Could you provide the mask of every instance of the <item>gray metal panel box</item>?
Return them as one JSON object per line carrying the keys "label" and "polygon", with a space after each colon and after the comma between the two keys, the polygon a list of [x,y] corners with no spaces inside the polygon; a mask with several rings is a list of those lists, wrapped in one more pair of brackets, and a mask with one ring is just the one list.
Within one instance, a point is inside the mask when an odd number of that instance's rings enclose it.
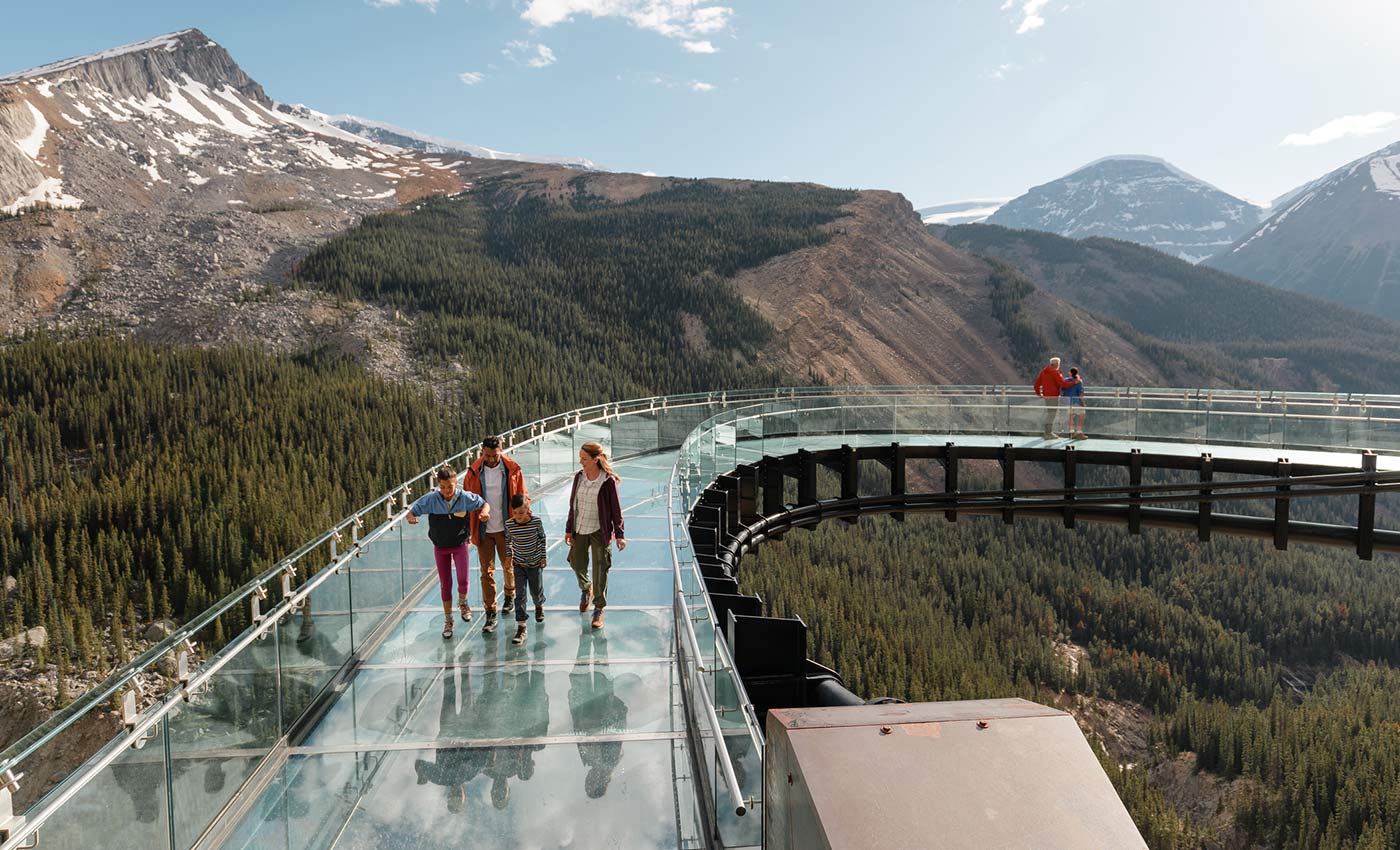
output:
{"label": "gray metal panel box", "polygon": [[771,850],[915,850],[1146,850],[1146,845],[1072,716],[1019,698],[935,703],[772,710],[768,713],[764,787],[765,847]]}

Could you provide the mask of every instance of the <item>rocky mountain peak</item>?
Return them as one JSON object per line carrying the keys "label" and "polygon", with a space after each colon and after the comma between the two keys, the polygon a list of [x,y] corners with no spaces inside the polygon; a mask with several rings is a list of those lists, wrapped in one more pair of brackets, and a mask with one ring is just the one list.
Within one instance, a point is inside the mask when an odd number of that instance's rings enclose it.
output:
{"label": "rocky mountain peak", "polygon": [[1058,179],[1036,187],[1000,207],[986,221],[1011,228],[1042,230],[1073,238],[1100,236],[1137,242],[1196,263],[1226,247],[1258,223],[1260,211],[1256,206],[1226,193],[1159,158],[1141,155],[1116,155],[1094,161]]}

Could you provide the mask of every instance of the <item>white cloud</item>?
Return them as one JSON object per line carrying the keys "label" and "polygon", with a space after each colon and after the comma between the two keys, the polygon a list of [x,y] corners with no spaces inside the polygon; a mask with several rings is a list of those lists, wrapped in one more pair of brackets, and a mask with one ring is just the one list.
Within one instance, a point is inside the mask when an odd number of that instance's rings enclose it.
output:
{"label": "white cloud", "polygon": [[640,172],[641,176],[650,177],[654,177],[658,176],[656,172],[648,171]]}
{"label": "white cloud", "polygon": [[[396,7],[402,6],[406,0],[366,0],[370,5],[377,8]],[[412,4],[426,7],[429,11],[436,12],[438,6],[439,0],[407,0]]]}
{"label": "white cloud", "polygon": [[696,80],[695,81],[691,81],[690,86],[693,91],[700,92],[708,92],[716,90],[716,86],[712,84]]}
{"label": "white cloud", "polygon": [[1040,14],[1041,10],[1048,4],[1049,0],[1025,0],[1021,8],[1022,20],[1015,34],[1023,34],[1041,27],[1045,24],[1045,20]]}
{"label": "white cloud", "polygon": [[758,47],[763,50],[768,50],[772,48],[772,43],[764,41],[758,43]]}
{"label": "white cloud", "polygon": [[467,85],[475,85],[483,81],[485,76],[482,72],[469,71],[458,74],[461,82]]}
{"label": "white cloud", "polygon": [[711,0],[528,0],[521,18],[535,27],[549,27],[572,20],[577,15],[588,15],[595,18],[620,18],[641,29],[652,31],[670,38],[696,41],[699,37],[723,32],[728,28],[734,9],[712,4]]}
{"label": "white cloud", "polygon": [[681,44],[684,50],[691,53],[704,54],[713,54],[720,51],[708,40],[701,40],[699,41],[685,41]]}
{"label": "white cloud", "polygon": [[1381,132],[1400,119],[1400,115],[1394,113],[1381,111],[1366,114],[1345,116],[1334,119],[1306,133],[1291,133],[1281,141],[1280,146],[1312,146],[1328,143],[1345,137],[1354,136],[1361,137]]}
{"label": "white cloud", "polygon": [[516,40],[507,43],[501,52],[513,61],[531,68],[543,68],[555,63],[557,58],[552,49],[543,44],[538,44],[520,40]]}
{"label": "white cloud", "polygon": [[1020,70],[1020,66],[1014,63],[1003,63],[991,72],[991,78],[999,80],[1004,79],[1010,74],[1016,71]]}

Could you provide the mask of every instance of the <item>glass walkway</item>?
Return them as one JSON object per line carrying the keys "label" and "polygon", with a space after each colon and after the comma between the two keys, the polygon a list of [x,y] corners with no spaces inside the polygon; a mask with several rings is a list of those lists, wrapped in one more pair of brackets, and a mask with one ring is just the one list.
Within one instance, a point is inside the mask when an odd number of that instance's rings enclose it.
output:
{"label": "glass walkway", "polygon": [[[0,754],[0,848],[284,848],[288,850],[367,848],[694,848],[759,846],[762,838],[762,731],[734,673],[687,540],[686,517],[698,493],[717,475],[756,458],[823,446],[932,443],[1042,446],[1040,400],[1004,387],[767,390],[643,399],[570,412],[504,434],[505,451],[522,466],[549,539],[545,623],[529,620],[526,644],[513,647],[511,618],[485,636],[474,552],[471,600],[475,619],[446,641],[426,525],[405,525],[404,505],[428,486],[425,470],[225,598]],[[1076,447],[1143,445],[1153,451],[1360,467],[1362,448],[1379,452],[1379,470],[1400,470],[1400,398],[1181,390],[1113,389],[1090,395],[1089,439]],[[578,447],[590,439],[608,446],[620,475],[628,547],[614,554],[606,628],[592,630],[564,556],[563,526]],[[450,460],[460,468],[471,451]]]}

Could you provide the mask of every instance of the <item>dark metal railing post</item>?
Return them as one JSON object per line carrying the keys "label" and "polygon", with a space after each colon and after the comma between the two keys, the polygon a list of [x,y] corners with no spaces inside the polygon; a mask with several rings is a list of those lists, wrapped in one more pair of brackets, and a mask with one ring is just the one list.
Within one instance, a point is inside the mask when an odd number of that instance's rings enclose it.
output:
{"label": "dark metal railing post", "polygon": [[1064,497],[1066,504],[1063,515],[1064,528],[1075,528],[1075,513],[1072,504],[1075,498],[1073,491],[1077,486],[1077,457],[1073,445],[1065,447],[1063,464],[1064,476],[1064,486],[1067,492]]}
{"label": "dark metal railing post", "polygon": [[[945,447],[945,470],[944,493],[952,495],[958,491],[958,461],[957,446],[952,442],[946,442]],[[945,518],[950,522],[956,522],[958,518],[958,511],[950,509],[945,511]]]}
{"label": "dark metal railing post", "polygon": [[1003,499],[1006,506],[1002,512],[1003,523],[1009,525],[1014,524],[1014,511],[1013,507],[1015,500],[1015,450],[1012,443],[1004,443],[1000,453],[1000,462],[1002,467]]}
{"label": "dark metal railing post", "polygon": [[1377,455],[1372,451],[1368,450],[1362,454],[1361,463],[1362,472],[1368,474],[1369,480],[1363,486],[1366,491],[1359,498],[1357,530],[1357,556],[1364,560],[1371,560],[1373,556],[1373,547],[1376,506],[1375,483],[1374,479],[1377,469]]}
{"label": "dark metal railing post", "polygon": [[[903,497],[907,491],[906,449],[898,442],[891,443],[889,464],[891,479],[891,497]],[[905,518],[905,513],[897,510],[890,515],[897,521],[902,522]]]}
{"label": "dark metal railing post", "polygon": [[[1275,499],[1274,510],[1274,547],[1279,550],[1286,550],[1288,546],[1288,536],[1290,499],[1285,496]],[[1280,458],[1277,463],[1276,477],[1281,479],[1291,477],[1291,464],[1288,458]],[[1287,485],[1279,485],[1276,490],[1281,494],[1287,494],[1292,488]]]}
{"label": "dark metal railing post", "polygon": [[[1210,500],[1211,488],[1204,487],[1200,490],[1200,494],[1203,498],[1198,507],[1198,539],[1203,542],[1210,541],[1212,504]],[[1201,453],[1199,478],[1202,483],[1209,483],[1213,478],[1213,458],[1211,453]]]}
{"label": "dark metal railing post", "polygon": [[1128,513],[1128,529],[1130,534],[1137,535],[1141,533],[1142,506],[1140,490],[1138,490],[1142,483],[1142,458],[1141,449],[1133,448],[1130,453],[1128,470],[1130,491]]}

